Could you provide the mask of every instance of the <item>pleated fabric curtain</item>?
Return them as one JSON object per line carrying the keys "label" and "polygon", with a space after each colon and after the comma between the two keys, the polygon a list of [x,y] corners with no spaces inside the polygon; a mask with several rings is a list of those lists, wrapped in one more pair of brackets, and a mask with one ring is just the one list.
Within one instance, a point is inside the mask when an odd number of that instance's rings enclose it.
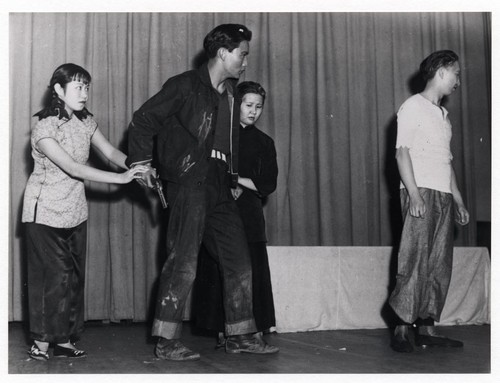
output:
{"label": "pleated fabric curtain", "polygon": [[[435,49],[453,49],[460,55],[462,68],[462,86],[446,103],[453,126],[452,148],[458,181],[472,217],[470,226],[457,230],[456,245],[474,245],[476,240],[475,224],[477,220],[489,220],[491,180],[491,15],[486,13],[80,13],[10,13],[10,87],[10,183],[8,295],[9,321],[26,319],[25,265],[21,216],[24,187],[33,165],[30,155],[29,136],[34,120],[31,116],[40,109],[41,97],[55,68],[64,62],[74,62],[86,68],[92,75],[89,109],[112,144],[126,151],[128,125],[135,110],[158,90],[169,77],[197,66],[202,59],[202,41],[208,31],[221,23],[243,23],[253,31],[247,70],[241,80],[259,81],[268,92],[264,112],[258,126],[274,138],[278,154],[279,175],[277,191],[267,200],[266,213],[269,244],[289,246],[385,246],[397,243],[400,227],[397,167],[394,159],[396,130],[395,112],[405,99],[420,89],[415,77],[420,61]],[[154,193],[133,184],[121,186],[87,182],[87,195],[90,207],[86,296],[86,320],[148,320],[153,309],[156,281],[165,257],[163,235],[167,220]],[[92,153],[90,164],[102,168],[110,168],[97,153]]]}

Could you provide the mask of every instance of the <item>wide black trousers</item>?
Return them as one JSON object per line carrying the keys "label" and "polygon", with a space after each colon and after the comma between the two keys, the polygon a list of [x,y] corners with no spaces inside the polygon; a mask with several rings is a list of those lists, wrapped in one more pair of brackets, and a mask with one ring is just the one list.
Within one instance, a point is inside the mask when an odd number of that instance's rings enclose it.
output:
{"label": "wide black trousers", "polygon": [[29,319],[30,337],[35,340],[52,343],[63,343],[77,340],[83,331],[84,325],[84,292],[87,232],[87,223],[83,222],[75,228],[56,228],[40,224],[32,223],[26,223],[26,233],[28,284]]}

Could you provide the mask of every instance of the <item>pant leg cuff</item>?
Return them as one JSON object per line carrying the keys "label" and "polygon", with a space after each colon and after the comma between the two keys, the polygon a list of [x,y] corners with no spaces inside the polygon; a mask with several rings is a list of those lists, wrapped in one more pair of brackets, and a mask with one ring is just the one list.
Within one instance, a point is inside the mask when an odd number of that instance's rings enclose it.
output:
{"label": "pant leg cuff", "polygon": [[254,318],[242,321],[233,323],[226,323],[225,326],[225,331],[228,336],[235,335],[240,335],[257,332],[256,324]]}
{"label": "pant leg cuff", "polygon": [[162,337],[168,339],[177,339],[181,338],[182,330],[182,322],[171,322],[163,321],[155,319],[153,323],[152,330],[152,335]]}

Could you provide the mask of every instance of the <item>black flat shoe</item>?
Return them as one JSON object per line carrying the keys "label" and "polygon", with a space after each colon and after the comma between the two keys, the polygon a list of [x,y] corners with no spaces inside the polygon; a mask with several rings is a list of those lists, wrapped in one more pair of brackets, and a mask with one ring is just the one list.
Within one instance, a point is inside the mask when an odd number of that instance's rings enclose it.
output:
{"label": "black flat shoe", "polygon": [[415,342],[416,346],[424,348],[429,347],[440,347],[459,348],[463,347],[463,342],[444,337],[437,336],[423,335],[416,335]]}
{"label": "black flat shoe", "polygon": [[82,358],[87,356],[87,354],[85,351],[64,347],[57,345],[54,348],[53,356],[56,357],[78,358]]}
{"label": "black flat shoe", "polygon": [[31,347],[32,348],[28,351],[28,355],[33,359],[41,361],[48,361],[49,359],[49,355],[47,351],[41,351],[35,342]]}

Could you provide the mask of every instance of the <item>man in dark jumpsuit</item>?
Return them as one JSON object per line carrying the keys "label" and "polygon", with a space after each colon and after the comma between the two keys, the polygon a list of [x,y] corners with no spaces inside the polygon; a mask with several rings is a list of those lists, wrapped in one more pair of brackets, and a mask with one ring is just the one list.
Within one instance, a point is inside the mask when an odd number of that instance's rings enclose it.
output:
{"label": "man in dark jumpsuit", "polygon": [[[171,360],[197,360],[201,356],[180,343],[184,307],[196,275],[198,251],[202,241],[219,264],[224,284],[225,331],[227,336],[226,353],[276,353],[279,349],[252,335],[257,331],[252,311],[251,265],[243,225],[230,190],[237,182],[237,154],[239,126],[239,106],[234,95],[236,82],[246,67],[252,33],[245,26],[237,24],[223,24],[214,29],[204,38],[204,48],[209,60],[200,69],[188,71],[168,79],[160,91],[135,112],[129,128],[129,150],[128,165],[151,164],[155,137],[157,142],[159,176],[166,184],[170,213],[167,234],[167,259],[161,273],[152,335],[159,337],[155,352],[159,358]],[[150,177],[144,177],[150,187]]]}

